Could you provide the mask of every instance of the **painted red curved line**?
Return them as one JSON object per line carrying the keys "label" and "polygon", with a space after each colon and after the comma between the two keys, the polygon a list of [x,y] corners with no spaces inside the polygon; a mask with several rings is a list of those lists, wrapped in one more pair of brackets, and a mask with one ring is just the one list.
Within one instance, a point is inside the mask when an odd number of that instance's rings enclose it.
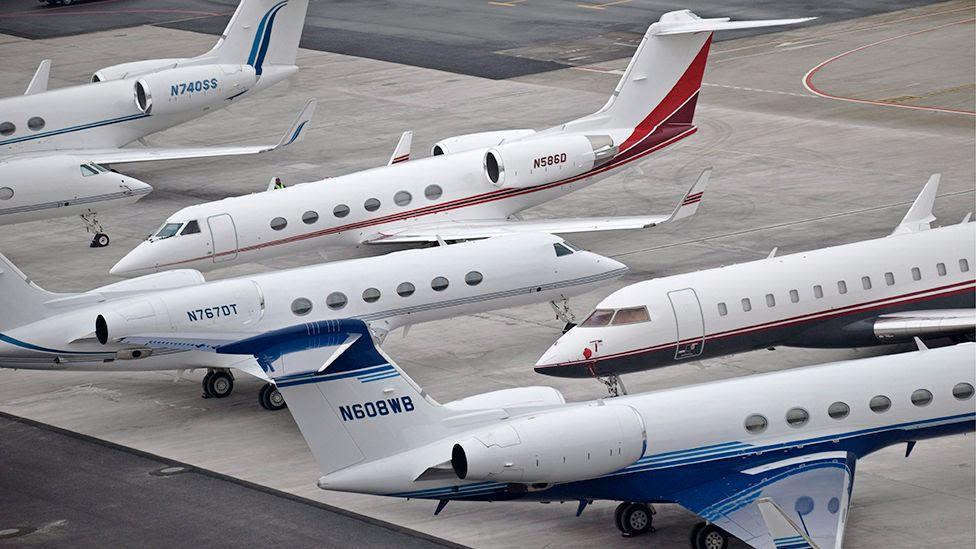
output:
{"label": "painted red curved line", "polygon": [[0,19],[5,18],[36,17],[59,16],[80,16],[92,14],[106,15],[121,14],[134,14],[157,13],[189,15],[212,16],[219,16],[222,14],[211,12],[205,12],[189,10],[157,9],[142,9],[134,10],[130,9],[128,10],[90,10],[70,12],[53,12],[53,10],[42,12],[19,12],[7,14],[0,14]]}
{"label": "painted red curved line", "polygon": [[812,81],[813,75],[825,66],[832,62],[868,48],[903,38],[941,29],[946,27],[974,22],[976,19],[971,18],[897,36],[864,45],[837,55],[822,62],[808,71],[803,79],[804,87],[812,93],[825,98],[857,103],[910,109],[915,110],[923,110],[976,116],[976,112],[967,110],[899,104],[841,96],[828,93],[817,88]]}

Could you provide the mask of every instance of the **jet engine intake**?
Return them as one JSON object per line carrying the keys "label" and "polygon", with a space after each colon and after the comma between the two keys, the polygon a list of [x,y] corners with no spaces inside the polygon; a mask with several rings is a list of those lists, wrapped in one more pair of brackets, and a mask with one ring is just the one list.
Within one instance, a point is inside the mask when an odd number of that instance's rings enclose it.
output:
{"label": "jet engine intake", "polygon": [[636,410],[626,405],[603,404],[594,406],[581,406],[540,413],[512,420],[491,428],[480,431],[454,445],[452,449],[451,467],[459,479],[527,483],[564,482],[594,478],[620,470],[636,462],[643,454],[646,447],[646,435],[643,420]]}
{"label": "jet engine intake", "polygon": [[463,152],[483,148],[496,146],[507,140],[513,140],[537,133],[532,129],[517,129],[515,130],[503,130],[468,134],[447,138],[436,143],[432,148],[431,155],[435,156]]}
{"label": "jet engine intake", "polygon": [[607,162],[617,154],[618,150],[609,136],[570,135],[527,140],[514,143],[503,143],[487,151],[484,157],[484,168],[486,176],[491,184],[499,187],[520,188],[542,185],[581,175]]}

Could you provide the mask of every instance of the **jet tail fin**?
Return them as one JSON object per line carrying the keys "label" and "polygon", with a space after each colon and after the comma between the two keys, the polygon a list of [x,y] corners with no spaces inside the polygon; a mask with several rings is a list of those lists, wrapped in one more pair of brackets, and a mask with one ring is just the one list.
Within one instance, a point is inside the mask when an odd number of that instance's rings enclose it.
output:
{"label": "jet tail fin", "polygon": [[772,498],[760,498],[756,503],[776,547],[788,547],[792,549],[818,549],[818,547],[802,529],[788,517]]}
{"label": "jet tail fin", "polygon": [[896,235],[927,230],[931,228],[931,222],[936,219],[932,214],[934,203],[938,190],[941,174],[933,174],[929,179],[898,226],[894,230],[891,235]]}
{"label": "jet tail fin", "polygon": [[309,0],[242,0],[218,42],[211,51],[201,57],[212,59],[219,63],[251,65],[260,77],[265,65],[295,65],[298,46],[303,29]]}
{"label": "jet tail fin", "polygon": [[376,345],[366,324],[359,320],[333,320],[308,323],[277,330],[217,347],[217,353],[253,355],[281,392],[323,473],[327,474],[358,463],[376,460],[426,444],[448,435],[441,421],[448,416],[448,411],[429,397]]}
{"label": "jet tail fin", "polygon": [[0,312],[0,331],[39,320],[51,315],[44,303],[60,296],[42,289],[33,282],[8,259],[0,253]]}

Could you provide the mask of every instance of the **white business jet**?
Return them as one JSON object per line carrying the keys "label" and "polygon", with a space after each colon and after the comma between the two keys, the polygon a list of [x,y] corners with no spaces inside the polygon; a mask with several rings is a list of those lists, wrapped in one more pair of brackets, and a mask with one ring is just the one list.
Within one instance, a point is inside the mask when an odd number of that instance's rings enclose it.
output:
{"label": "white business jet", "polygon": [[652,531],[652,503],[677,503],[705,520],[691,534],[693,549],[725,549],[731,535],[759,549],[840,548],[849,522],[855,471],[860,459],[887,446],[907,442],[906,456],[920,440],[974,431],[974,344],[965,343],[950,347],[815,366],[590,402],[566,403],[559,391],[545,387],[514,388],[477,395],[441,405],[419,387],[374,343],[366,326],[356,319],[299,325],[224,345],[212,340],[217,354],[254,357],[267,370],[284,397],[323,474],[317,484],[322,489],[437,501],[436,515],[452,500],[485,501],[579,501],[578,513],[595,500],[622,500],[615,514],[617,526],[628,536]]}
{"label": "white business jet", "polygon": [[48,90],[49,60],[42,62],[24,95],[0,99],[0,225],[80,214],[88,231],[94,233],[92,247],[106,246],[110,240],[96,218],[97,210],[135,202],[153,190],[150,186],[134,178],[109,171],[103,166],[109,164],[263,153],[297,142],[315,106],[311,102],[277,144],[250,146],[192,147],[187,148],[123,147],[146,136],[219,110],[293,75],[297,70],[295,58],[309,0],[242,0],[222,36],[210,52],[188,59],[153,59],[110,66],[97,71],[88,84]]}
{"label": "white business jet", "polygon": [[887,237],[783,256],[772,253],[766,259],[640,282],[621,289],[604,299],[587,319],[564,335],[537,361],[536,372],[563,377],[610,377],[686,361],[779,346],[831,348],[858,347],[908,341],[915,337],[972,340],[976,325],[976,224],[964,220],[961,224],[929,229],[940,176],[931,177],[895,231]]}
{"label": "white business jet", "polygon": [[[373,334],[380,338],[392,330],[418,323],[533,303],[552,302],[563,321],[570,321],[566,300],[623,275],[627,269],[619,262],[574,248],[557,237],[537,233],[455,245],[397,252],[382,256],[338,262],[208,282],[195,270],[176,270],[128,280],[76,294],[55,294],[38,288],[0,254],[0,367],[33,369],[106,372],[208,368],[203,384],[204,396],[225,397],[234,389],[231,368],[268,380],[254,359],[238,359],[199,351],[197,338],[214,337],[237,339],[305,321],[354,317],[369,322]],[[264,386],[258,400],[267,409],[280,409],[284,403],[271,385]]]}
{"label": "white business jet", "polygon": [[[120,260],[111,273],[130,275],[177,267],[206,269],[301,251],[334,247],[469,240],[519,232],[568,233],[645,228],[693,215],[698,206],[708,177],[706,172],[670,215],[526,221],[517,213],[587,186],[697,131],[692,121],[713,31],[799,23],[808,19],[732,22],[727,19],[701,19],[689,11],[665,13],[660,21],[651,25],[609,101],[594,114],[539,132],[525,129],[479,133],[448,138],[433,146],[433,156],[274,191],[241,196],[188,207],[170,216],[156,233]],[[195,239],[158,238],[192,221],[211,229]]]}

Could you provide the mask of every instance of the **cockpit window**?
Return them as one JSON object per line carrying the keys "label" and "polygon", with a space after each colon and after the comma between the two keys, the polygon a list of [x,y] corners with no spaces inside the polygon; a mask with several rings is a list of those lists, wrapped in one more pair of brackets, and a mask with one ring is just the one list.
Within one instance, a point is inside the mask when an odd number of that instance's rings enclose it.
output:
{"label": "cockpit window", "polygon": [[609,324],[613,316],[614,310],[612,309],[596,309],[582,322],[581,326],[586,327],[590,327],[605,326]]}
{"label": "cockpit window", "polygon": [[195,219],[186,223],[185,227],[183,229],[180,233],[180,235],[196,234],[201,232],[198,222]]}
{"label": "cockpit window", "polygon": [[556,256],[559,257],[572,254],[574,251],[562,243],[555,243],[554,245]]}
{"label": "cockpit window", "polygon": [[621,325],[645,322],[649,322],[650,318],[646,307],[640,307],[622,308],[617,311],[612,320],[611,325]]}
{"label": "cockpit window", "polygon": [[153,237],[154,240],[165,239],[173,236],[177,234],[183,223],[165,223]]}
{"label": "cockpit window", "polygon": [[88,164],[84,164],[80,166],[81,173],[83,177],[87,177],[97,175],[100,173],[94,166]]}

